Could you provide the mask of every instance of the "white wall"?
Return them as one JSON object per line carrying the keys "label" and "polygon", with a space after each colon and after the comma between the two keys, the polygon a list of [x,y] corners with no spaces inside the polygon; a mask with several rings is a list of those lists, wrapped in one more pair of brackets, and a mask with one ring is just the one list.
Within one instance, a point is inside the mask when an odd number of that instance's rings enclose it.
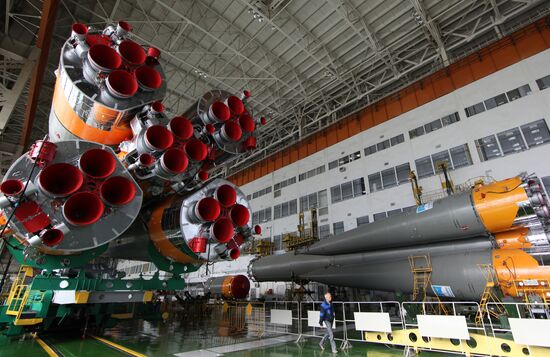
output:
{"label": "white wall", "polygon": [[[414,160],[467,142],[473,161],[473,165],[452,171],[451,176],[456,185],[474,177],[488,175],[498,179],[514,176],[523,171],[533,172],[542,177],[550,174],[550,165],[545,164],[545,159],[550,153],[550,145],[543,145],[526,151],[487,161],[481,162],[475,143],[476,139],[543,118],[550,119],[550,89],[540,91],[535,80],[550,74],[550,50],[547,50],[464,87],[449,94],[390,120],[245,185],[241,189],[249,194],[326,163],[327,169],[325,173],[284,188],[280,197],[274,198],[273,193],[251,200],[253,210],[259,210],[324,189],[329,190],[329,214],[326,222],[320,221],[320,225],[330,223],[332,232],[332,222],[344,221],[346,231],[356,227],[356,217],[369,215],[372,223],[374,213],[415,205],[410,183],[369,194],[367,175],[407,162],[415,169]],[[464,108],[525,84],[530,84],[532,93],[525,97],[468,118],[465,113]],[[363,176],[367,187],[367,195],[330,205],[330,187]],[[407,132],[412,129],[457,111],[461,117],[459,122],[411,140]],[[264,238],[282,233],[295,231],[298,223],[297,215],[261,223]],[[364,148],[401,133],[405,134],[405,142],[380,152],[364,157]],[[339,168],[328,171],[328,162],[360,150],[362,158],[345,165],[345,172],[339,172]],[[439,177],[433,176],[419,181],[425,192],[441,188]]]}

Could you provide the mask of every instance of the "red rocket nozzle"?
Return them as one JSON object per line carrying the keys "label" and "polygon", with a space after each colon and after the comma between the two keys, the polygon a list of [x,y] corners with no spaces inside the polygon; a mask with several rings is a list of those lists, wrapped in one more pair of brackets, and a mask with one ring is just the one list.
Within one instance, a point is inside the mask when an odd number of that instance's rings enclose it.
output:
{"label": "red rocket nozzle", "polygon": [[210,124],[207,124],[205,127],[206,132],[210,134],[213,134],[215,131],[215,129],[214,125]]}
{"label": "red rocket nozzle", "polygon": [[110,71],[120,67],[122,60],[120,56],[114,49],[107,45],[101,44],[97,44],[92,46],[88,52],[88,59],[92,67],[97,71]]}
{"label": "red rocket nozzle", "polygon": [[265,117],[261,117],[260,119],[260,123],[263,125],[266,125],[267,123],[267,119]]}
{"label": "red rocket nozzle", "polygon": [[251,97],[251,92],[249,90],[245,90],[243,91],[243,95],[246,99],[247,98]]}
{"label": "red rocket nozzle", "polygon": [[25,185],[24,184],[21,180],[17,179],[9,179],[1,183],[0,186],[0,191],[5,194],[3,195],[10,196],[16,196],[22,193]]}
{"label": "red rocket nozzle", "polygon": [[186,154],[191,160],[196,161],[203,161],[207,157],[208,153],[207,145],[198,139],[193,138],[186,142],[184,149]]}
{"label": "red rocket nozzle", "polygon": [[155,161],[155,160],[154,156],[148,153],[144,153],[139,156],[139,164],[144,167],[149,167],[153,165]]}
{"label": "red rocket nozzle", "polygon": [[239,258],[240,256],[240,249],[238,248],[233,248],[232,250],[231,248],[229,255],[231,260],[235,260]]}
{"label": "red rocket nozzle", "polygon": [[171,148],[162,155],[160,159],[161,165],[169,172],[173,174],[181,174],[187,169],[188,165],[188,160],[186,156],[182,150],[175,148]]}
{"label": "red rocket nozzle", "polygon": [[154,47],[151,47],[147,49],[147,56],[157,59],[160,58],[161,54],[160,50]]}
{"label": "red rocket nozzle", "polygon": [[102,199],[108,204],[116,206],[125,205],[131,202],[134,198],[136,194],[136,188],[133,182],[129,179],[125,177],[121,176],[113,176],[108,179],[101,185],[100,190],[100,194]]}
{"label": "red rocket nozzle", "polygon": [[262,233],[262,229],[260,225],[256,225],[255,224],[254,229],[255,234],[259,234],[258,235]]}
{"label": "red rocket nozzle", "polygon": [[227,121],[230,117],[231,115],[229,107],[223,103],[218,101],[217,101],[210,105],[209,111],[211,115],[215,119],[218,121]]}
{"label": "red rocket nozzle", "polygon": [[255,129],[255,123],[251,116],[250,115],[245,113],[239,119],[239,123],[243,131],[247,133],[252,133]]}
{"label": "red rocket nozzle", "polygon": [[181,140],[187,140],[191,138],[193,134],[194,129],[192,123],[186,118],[182,116],[177,116],[172,118],[168,125],[169,129],[175,136]]}
{"label": "red rocket nozzle", "polygon": [[72,30],[73,35],[74,35],[80,39],[84,39],[88,32],[88,29],[86,25],[81,23],[74,23],[71,28]]}
{"label": "red rocket nozzle", "polygon": [[66,220],[72,225],[83,226],[92,224],[98,221],[101,217],[104,211],[104,206],[102,201],[96,194],[89,192],[80,192],[71,196],[65,203],[63,207],[63,214]]}
{"label": "red rocket nozzle", "polygon": [[162,102],[158,101],[156,101],[151,104],[151,106],[152,110],[156,112],[156,113],[160,113],[164,112],[165,108],[165,107]]}
{"label": "red rocket nozzle", "polygon": [[199,170],[198,176],[201,181],[205,181],[208,180],[209,176],[209,173],[206,171],[201,170],[200,172]]}
{"label": "red rocket nozzle", "polygon": [[116,159],[111,153],[106,150],[97,148],[88,150],[80,157],[79,164],[81,170],[88,176],[92,178],[98,179],[102,179],[108,177],[115,171],[116,167]]}
{"label": "red rocket nozzle", "polygon": [[215,239],[220,243],[227,243],[232,237],[234,232],[234,228],[232,223],[230,219],[226,218],[220,218],[211,226],[211,236]]}
{"label": "red rocket nozzle", "polygon": [[144,140],[145,139],[146,146],[147,146],[152,150],[161,151],[166,149],[172,146],[174,139],[172,133],[165,127],[161,125],[153,125],[146,129]]}
{"label": "red rocket nozzle", "polygon": [[257,137],[251,136],[247,138],[246,139],[243,143],[244,149],[247,150],[252,150],[256,148],[257,147],[257,143],[256,138]]}
{"label": "red rocket nozzle", "polygon": [[247,207],[243,205],[239,204],[237,204],[231,208],[230,213],[231,220],[238,226],[245,226],[248,222],[250,217],[250,213]]}
{"label": "red rocket nozzle", "polygon": [[142,89],[148,91],[159,89],[162,83],[162,78],[159,72],[153,68],[148,66],[142,66],[137,68],[135,72],[137,81]]}
{"label": "red rocket nozzle", "polygon": [[216,189],[215,194],[215,198],[220,202],[221,206],[226,207],[230,207],[234,205],[236,201],[237,197],[237,194],[235,189],[231,186],[227,184],[223,184]]}
{"label": "red rocket nozzle", "polygon": [[118,22],[118,26],[122,29],[127,32],[131,32],[132,30],[132,26],[127,22],[122,20]]}
{"label": "red rocket nozzle", "polygon": [[145,51],[142,46],[135,42],[131,40],[124,40],[119,44],[118,50],[123,59],[131,65],[134,66],[138,66],[144,63],[146,59]]}
{"label": "red rocket nozzle", "polygon": [[106,81],[107,87],[110,93],[117,97],[122,98],[128,98],[133,96],[137,92],[138,88],[138,84],[135,78],[132,74],[127,71],[123,70],[113,70],[109,75]]}
{"label": "red rocket nozzle", "polygon": [[47,246],[52,247],[58,245],[64,238],[64,234],[61,230],[53,228],[54,229],[48,229],[41,234],[40,237],[43,244]]}
{"label": "red rocket nozzle", "polygon": [[243,103],[241,99],[236,96],[229,96],[226,101],[227,105],[231,111],[237,115],[239,115],[243,113],[245,108]]}
{"label": "red rocket nozzle", "polygon": [[227,121],[223,126],[221,130],[223,132],[221,133],[224,138],[230,141],[237,141],[241,139],[242,135],[242,130],[240,126],[237,122],[233,121]]}
{"label": "red rocket nozzle", "polygon": [[[246,276],[242,275],[235,275],[231,281],[231,288],[230,286],[232,296],[236,299],[242,299],[246,298],[249,293],[250,289],[250,281]],[[231,252],[230,255],[231,257]]]}
{"label": "red rocket nozzle", "polygon": [[42,191],[52,196],[67,196],[77,191],[82,186],[83,180],[82,172],[76,167],[66,163],[57,163],[45,167],[40,174],[38,180],[38,184]]}
{"label": "red rocket nozzle", "polygon": [[212,221],[216,220],[219,216],[221,212],[221,208],[219,202],[215,199],[211,197],[205,197],[198,201],[195,205],[194,211],[197,218],[203,221]]}
{"label": "red rocket nozzle", "polygon": [[189,245],[190,249],[195,253],[205,253],[207,248],[208,238],[204,237],[195,237],[190,240]]}

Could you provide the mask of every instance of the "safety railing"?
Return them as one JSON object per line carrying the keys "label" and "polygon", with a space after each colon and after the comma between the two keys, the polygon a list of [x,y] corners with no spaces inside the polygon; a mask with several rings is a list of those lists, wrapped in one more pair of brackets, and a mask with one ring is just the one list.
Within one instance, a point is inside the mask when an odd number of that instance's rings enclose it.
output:
{"label": "safety railing", "polygon": [[[463,355],[534,356],[550,356],[550,339],[542,337],[538,340],[529,332],[530,339],[515,332],[513,324],[522,319],[524,324],[538,324],[538,331],[550,331],[550,311],[546,305],[504,304],[507,314],[497,319],[487,312],[496,308],[493,303],[487,303],[483,321],[476,323],[476,316],[480,308],[477,302],[402,302],[392,301],[370,302],[345,302],[335,301],[333,305],[335,316],[333,330],[335,339],[341,348],[351,347],[351,343],[367,343],[392,344],[417,350],[435,351]],[[271,335],[295,335],[297,341],[303,338],[321,338],[327,330],[319,325],[319,302],[271,301],[273,302],[243,303],[233,302],[234,309],[228,306],[227,310],[237,317],[233,324],[256,331],[258,336]]]}

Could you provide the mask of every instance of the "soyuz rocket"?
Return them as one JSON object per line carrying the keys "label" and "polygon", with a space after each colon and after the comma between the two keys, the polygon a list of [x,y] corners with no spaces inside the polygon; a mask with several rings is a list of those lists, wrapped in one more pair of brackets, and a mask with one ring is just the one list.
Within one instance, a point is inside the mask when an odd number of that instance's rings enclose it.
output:
{"label": "soyuz rocket", "polygon": [[421,267],[431,270],[430,279],[431,286],[426,288],[428,295],[466,300],[479,301],[486,286],[488,274],[492,274],[502,295],[534,302],[550,299],[550,266],[544,266],[543,256],[539,252],[548,252],[549,244],[548,222],[550,215],[547,198],[539,179],[531,176],[523,175],[485,185],[478,185],[471,190],[418,206],[416,211],[403,213],[333,236],[291,253],[264,257],[251,262],[248,273],[255,281],[313,281],[335,286],[355,287],[378,291],[401,292],[407,294],[414,292],[414,276],[410,261],[416,257],[430,257],[418,260]]}
{"label": "soyuz rocket", "polygon": [[37,142],[9,168],[0,187],[0,207],[7,221],[12,238],[10,249],[21,263],[40,269],[72,268],[81,266],[103,254],[109,257],[153,262],[161,270],[179,273],[196,270],[203,262],[238,259],[241,247],[260,228],[251,226],[251,209],[246,197],[237,186],[223,179],[209,179],[209,171],[257,147],[255,131],[266,122],[265,118],[254,118],[247,103],[251,94],[245,89],[240,94],[211,89],[186,111],[173,116],[167,115],[162,101],[167,91],[166,78],[160,61],[161,52],[153,47],[145,48],[132,40],[131,25],[121,20],[116,26],[97,29],[78,23],[73,25],[71,35],[62,47],[49,120],[49,137]]}

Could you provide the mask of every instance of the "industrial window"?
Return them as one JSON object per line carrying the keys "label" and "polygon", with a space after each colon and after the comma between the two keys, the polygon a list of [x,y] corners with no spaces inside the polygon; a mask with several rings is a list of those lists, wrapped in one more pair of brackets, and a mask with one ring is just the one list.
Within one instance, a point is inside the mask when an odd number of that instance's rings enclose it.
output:
{"label": "industrial window", "polygon": [[424,125],[425,132],[428,133],[439,129],[442,128],[442,124],[440,118],[429,123]]}
{"label": "industrial window", "polygon": [[515,100],[525,96],[531,93],[531,89],[528,83],[524,85],[519,87],[515,89],[511,90],[506,93],[509,101],[511,102]]}
{"label": "industrial window", "polygon": [[410,139],[411,139],[424,135],[425,131],[424,130],[424,126],[421,126],[419,127],[409,131],[409,135]]}
{"label": "industrial window", "polygon": [[330,236],[330,225],[328,224],[324,224],[326,225],[320,225],[319,228],[319,238],[322,239],[326,238]]}
{"label": "industrial window", "polygon": [[281,190],[278,190],[274,191],[274,198],[280,197],[281,195]]}
{"label": "industrial window", "polygon": [[468,166],[472,164],[472,161],[468,146],[469,145],[465,144],[452,148],[449,150],[453,165],[455,169],[462,167]]}
{"label": "industrial window", "polygon": [[328,207],[322,207],[324,208],[320,208],[318,212],[318,216],[321,216],[328,215]]}
{"label": "industrial window", "polygon": [[376,221],[377,221],[387,218],[387,216],[386,212],[381,212],[379,213],[375,213],[373,216],[373,220]]}
{"label": "industrial window", "polygon": [[369,189],[371,193],[378,191],[383,189],[382,183],[381,176],[380,172],[377,172],[377,173],[369,175],[368,174]]}
{"label": "industrial window", "polygon": [[267,222],[271,221],[271,216],[272,210],[271,212],[271,207],[268,207],[268,208],[254,212],[252,218],[252,223],[253,225]]}
{"label": "industrial window", "polygon": [[342,200],[341,196],[341,192],[340,185],[336,185],[338,186],[331,187],[331,202],[334,203],[339,202]]}
{"label": "industrial window", "polygon": [[311,208],[315,208],[324,207],[328,206],[327,195],[326,189],[321,191],[317,192],[307,195],[300,197],[300,211],[303,212],[310,210]]}
{"label": "industrial window", "polygon": [[400,209],[396,209],[388,211],[387,214],[388,217],[394,216],[400,214],[401,214],[402,210],[399,208]]}
{"label": "industrial window", "polygon": [[524,141],[521,135],[519,128],[514,128],[498,133],[497,137],[504,155],[507,155],[511,153],[518,152],[525,150],[526,146]]}
{"label": "industrial window", "polygon": [[364,152],[365,156],[371,155],[377,152],[377,150],[376,145],[372,145],[364,149]]}
{"label": "industrial window", "polygon": [[427,177],[434,175],[434,170],[432,165],[432,161],[430,156],[427,156],[422,158],[415,160],[415,164],[418,178],[422,178]]}
{"label": "industrial window", "polygon": [[252,194],[251,196],[250,194],[246,196],[246,197],[249,202],[252,198]]}
{"label": "industrial window", "polygon": [[377,150],[380,151],[386,149],[390,147],[390,141],[389,139],[378,143],[377,146]]}
{"label": "industrial window", "polygon": [[370,223],[369,220],[369,216],[367,215],[365,216],[358,217],[357,216],[356,221],[358,227],[362,225],[364,225]]}
{"label": "industrial window", "polygon": [[485,106],[487,110],[493,109],[494,108],[508,103],[507,96],[503,93],[492,98],[485,100]]}
{"label": "industrial window", "polygon": [[521,126],[521,131],[522,131],[528,146],[532,147],[540,145],[550,141],[550,133],[547,125],[545,119],[541,119]]}
{"label": "industrial window", "polygon": [[550,87],[550,75],[549,75],[547,76],[546,76],[537,80],[536,82],[540,90],[543,90],[549,87]]}
{"label": "industrial window", "polygon": [[333,231],[334,235],[336,235],[344,232],[344,222],[342,221],[338,221],[340,222],[334,222],[333,225]]}
{"label": "industrial window", "polygon": [[[293,184],[296,183],[296,177],[292,177],[275,184],[274,187],[275,190],[279,190],[283,188]],[[271,192],[271,187],[268,189],[270,189],[269,192]]]}
{"label": "industrial window", "polygon": [[283,249],[282,244],[282,235],[280,234],[278,235],[274,235],[273,238],[273,250],[276,251],[281,250]]}
{"label": "industrial window", "polygon": [[441,120],[443,126],[446,126],[457,122],[460,121],[460,117],[458,112],[455,112],[455,113],[442,117]]}
{"label": "industrial window", "polygon": [[448,150],[445,150],[431,155],[433,164],[435,169],[439,171],[439,169],[443,163],[446,163],[448,169],[453,169],[453,166],[451,162]]}
{"label": "industrial window", "polygon": [[360,158],[361,158],[361,153],[362,152],[358,151],[351,154],[345,156],[337,160],[336,160],[329,162],[329,170],[333,169],[339,166],[344,165],[348,163],[356,160]]}
{"label": "industrial window", "polygon": [[472,106],[465,108],[465,110],[467,117],[470,117],[477,114],[481,113],[485,111],[485,107],[483,101]]}
{"label": "industrial window", "polygon": [[257,191],[252,194],[252,198],[254,199],[265,195],[272,192],[272,187],[270,186],[258,191]]}
{"label": "industrial window", "polygon": [[400,135],[395,136],[390,139],[391,146],[395,146],[396,145],[404,142],[404,134],[400,134]]}
{"label": "industrial window", "polygon": [[322,165],[318,167],[310,170],[306,172],[299,174],[299,181],[303,181],[317,175],[325,172],[325,165]]}
{"label": "industrial window", "polygon": [[384,189],[396,186],[397,184],[397,180],[395,172],[395,168],[392,167],[392,168],[384,170],[381,172],[383,187]]}
{"label": "industrial window", "polygon": [[297,200],[295,199],[290,201],[282,203],[273,207],[273,214],[274,218],[272,219],[276,219],[285,217],[296,214],[297,212]]}
{"label": "industrial window", "polygon": [[476,146],[478,150],[481,160],[484,161],[492,159],[498,157],[502,156],[502,153],[498,145],[497,140],[495,135],[491,135],[486,137],[476,140]]}
{"label": "industrial window", "polygon": [[408,182],[408,179],[410,171],[410,167],[409,163],[404,163],[406,164],[399,165],[395,167],[396,174],[398,183],[400,184],[403,183]]}
{"label": "industrial window", "polygon": [[340,185],[335,186],[331,188],[331,203],[334,203],[360,196],[366,194],[364,179],[360,178],[355,180],[343,183]]}

